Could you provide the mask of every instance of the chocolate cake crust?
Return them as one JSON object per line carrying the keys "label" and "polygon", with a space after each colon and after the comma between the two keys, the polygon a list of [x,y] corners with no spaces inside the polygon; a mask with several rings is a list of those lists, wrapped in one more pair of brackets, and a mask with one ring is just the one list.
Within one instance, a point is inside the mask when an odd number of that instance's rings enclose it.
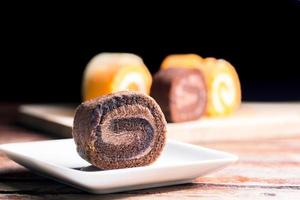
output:
{"label": "chocolate cake crust", "polygon": [[79,155],[92,164],[102,169],[111,169],[142,166],[147,165],[155,161],[160,154],[166,141],[166,121],[160,108],[152,98],[146,95],[136,92],[124,91],[100,97],[83,103],[77,108],[74,120],[73,135]]}

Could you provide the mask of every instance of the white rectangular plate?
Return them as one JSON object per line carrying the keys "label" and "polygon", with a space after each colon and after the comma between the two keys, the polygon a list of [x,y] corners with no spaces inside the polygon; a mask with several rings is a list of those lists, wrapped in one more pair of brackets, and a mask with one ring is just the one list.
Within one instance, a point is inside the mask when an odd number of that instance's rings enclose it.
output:
{"label": "white rectangular plate", "polygon": [[0,145],[0,149],[9,157],[16,162],[43,175],[85,191],[93,193],[108,193],[139,189],[178,184],[187,183],[198,177],[223,168],[229,164],[234,162],[238,159],[235,155],[202,147],[192,145],[174,141],[168,141],[161,155],[157,161],[151,165],[143,167],[132,168],[112,170],[86,171],[79,170],[79,168],[86,167],[90,165],[77,154],[75,145],[73,139],[63,139],[61,140],[53,140],[34,142],[16,143]]}

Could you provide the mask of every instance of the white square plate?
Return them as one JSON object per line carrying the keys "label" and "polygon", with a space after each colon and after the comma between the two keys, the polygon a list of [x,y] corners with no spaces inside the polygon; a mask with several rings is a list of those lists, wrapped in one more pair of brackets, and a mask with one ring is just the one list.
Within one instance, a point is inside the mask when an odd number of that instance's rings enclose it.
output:
{"label": "white square plate", "polygon": [[198,177],[223,168],[229,164],[238,160],[237,156],[227,153],[206,148],[174,141],[168,141],[159,159],[151,165],[143,167],[132,168],[112,170],[84,171],[79,169],[91,165],[84,160],[77,154],[75,145],[73,139],[63,139],[61,140],[53,140],[34,142],[16,143],[0,145],[0,149],[9,157],[16,162],[43,175],[85,191],[93,193],[108,193],[147,188],[154,187],[187,183]]}

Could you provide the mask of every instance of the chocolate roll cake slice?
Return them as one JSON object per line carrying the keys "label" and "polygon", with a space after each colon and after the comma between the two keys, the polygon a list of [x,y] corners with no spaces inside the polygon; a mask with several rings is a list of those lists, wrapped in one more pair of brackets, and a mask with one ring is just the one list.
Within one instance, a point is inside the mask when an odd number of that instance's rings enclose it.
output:
{"label": "chocolate roll cake slice", "polygon": [[77,108],[74,120],[73,131],[73,136],[77,146],[77,150],[80,156],[95,166],[102,169],[112,169],[134,167],[147,165],[155,161],[160,154],[165,144],[166,138],[166,120],[160,108],[154,99],[144,94],[131,91],[124,91],[103,96],[83,103]]}
{"label": "chocolate roll cake slice", "polygon": [[193,120],[200,118],[204,114],[207,102],[207,92],[205,82],[200,70],[196,69],[180,68],[169,68],[165,69],[162,69],[154,75],[153,83],[151,89],[151,95],[158,103],[161,107],[163,111],[168,122],[179,122]]}

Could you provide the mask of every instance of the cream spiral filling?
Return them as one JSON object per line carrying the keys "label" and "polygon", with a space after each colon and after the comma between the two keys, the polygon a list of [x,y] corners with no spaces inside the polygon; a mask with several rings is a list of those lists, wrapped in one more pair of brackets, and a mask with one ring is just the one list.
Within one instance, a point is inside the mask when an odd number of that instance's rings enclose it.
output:
{"label": "cream spiral filling", "polygon": [[235,103],[235,99],[237,95],[237,90],[236,92],[234,81],[230,75],[223,73],[222,74],[218,74],[214,79],[212,85],[212,102],[217,112],[222,112],[224,111],[226,107],[233,105]]}
{"label": "cream spiral filling", "polygon": [[121,80],[116,91],[123,91],[128,90],[129,87],[130,89],[130,85],[133,84],[137,87],[137,91],[138,91],[146,93],[147,91],[145,82],[144,78],[140,73],[134,72],[130,72]]}
{"label": "cream spiral filling", "polygon": [[153,140],[154,136],[154,118],[151,113],[149,109],[140,105],[123,105],[123,106],[116,108],[107,114],[102,120],[101,125],[101,129],[99,139],[104,144],[101,151],[105,154],[106,150],[113,148],[114,150],[112,153],[110,150],[110,157],[119,157],[131,159],[141,157],[149,153],[154,142]]}

